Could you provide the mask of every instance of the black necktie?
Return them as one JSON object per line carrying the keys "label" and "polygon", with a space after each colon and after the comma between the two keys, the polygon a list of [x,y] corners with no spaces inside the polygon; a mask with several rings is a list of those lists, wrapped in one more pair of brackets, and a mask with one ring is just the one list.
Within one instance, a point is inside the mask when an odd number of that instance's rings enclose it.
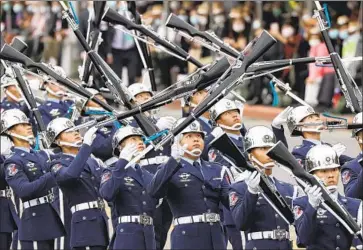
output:
{"label": "black necktie", "polygon": [[203,172],[201,166],[199,162],[195,161],[193,164],[194,167],[196,167],[196,169],[200,172],[203,177],[204,180],[204,177]]}
{"label": "black necktie", "polygon": [[135,169],[137,173],[140,177],[142,177],[142,173],[141,169],[139,165],[135,165]]}

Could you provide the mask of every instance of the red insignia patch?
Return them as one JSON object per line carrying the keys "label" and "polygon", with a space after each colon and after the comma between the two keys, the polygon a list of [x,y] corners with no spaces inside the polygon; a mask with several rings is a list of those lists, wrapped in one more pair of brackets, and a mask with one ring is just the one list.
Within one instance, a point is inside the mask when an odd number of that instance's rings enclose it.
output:
{"label": "red insignia patch", "polygon": [[349,170],[347,170],[343,172],[342,175],[342,182],[344,185],[348,184],[351,178],[351,174]]}
{"label": "red insignia patch", "polygon": [[103,174],[101,180],[101,184],[105,183],[107,181],[111,178],[111,172],[107,172]]}
{"label": "red insignia patch", "polygon": [[61,164],[57,164],[52,167],[52,171],[53,173],[57,173],[63,166]]}
{"label": "red insignia patch", "polygon": [[229,195],[229,203],[230,207],[235,205],[237,203],[238,199],[238,194],[237,196],[236,192],[231,192]]}
{"label": "red insignia patch", "polygon": [[214,162],[217,156],[217,155],[214,149],[211,149],[210,151],[209,149],[208,156],[210,162]]}
{"label": "red insignia patch", "polygon": [[301,217],[302,213],[303,215],[303,210],[299,207],[301,206],[295,206],[293,211],[295,219],[296,220]]}
{"label": "red insignia patch", "polygon": [[14,164],[12,164],[7,167],[8,175],[10,176],[14,176],[20,171],[16,168],[18,167]]}

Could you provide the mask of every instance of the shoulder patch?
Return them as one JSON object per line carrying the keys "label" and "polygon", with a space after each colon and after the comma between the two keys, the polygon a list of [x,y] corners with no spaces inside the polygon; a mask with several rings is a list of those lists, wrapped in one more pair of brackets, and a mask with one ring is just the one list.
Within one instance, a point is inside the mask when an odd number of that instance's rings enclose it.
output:
{"label": "shoulder patch", "polygon": [[215,150],[214,149],[210,149],[212,150],[209,150],[208,155],[208,159],[210,162],[214,162],[217,156],[217,154]]}
{"label": "shoulder patch", "polygon": [[8,176],[15,176],[19,171],[16,165],[17,164],[11,164],[7,166]]}
{"label": "shoulder patch", "polygon": [[299,219],[302,215],[303,213],[303,211],[300,206],[295,206],[293,210],[295,220]]}
{"label": "shoulder patch", "polygon": [[229,195],[229,203],[230,207],[235,206],[235,204],[236,204],[238,200],[238,196],[236,192],[231,192]]}
{"label": "shoulder patch", "polygon": [[348,184],[351,178],[351,175],[350,170],[346,170],[344,171],[343,171],[342,175],[341,179],[342,177],[342,182],[344,185]]}
{"label": "shoulder patch", "polygon": [[103,174],[101,178],[101,184],[102,184],[108,181],[111,177],[112,173],[109,171],[108,171],[104,173]]}
{"label": "shoulder patch", "polygon": [[53,173],[56,173],[64,166],[60,164],[54,164],[56,165],[52,166],[52,169],[51,169]]}

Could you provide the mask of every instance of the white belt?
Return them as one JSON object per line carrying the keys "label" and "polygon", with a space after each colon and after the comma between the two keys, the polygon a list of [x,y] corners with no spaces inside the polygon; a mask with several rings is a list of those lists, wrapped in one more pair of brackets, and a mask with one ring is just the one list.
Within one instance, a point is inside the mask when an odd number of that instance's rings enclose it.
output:
{"label": "white belt", "polygon": [[247,238],[248,236],[248,240],[261,240],[265,239],[274,240],[289,240],[289,232],[283,229],[278,229],[276,230],[270,231],[256,232],[248,233]]}
{"label": "white belt", "polygon": [[220,221],[220,217],[219,214],[215,213],[205,213],[201,215],[188,216],[182,217],[181,217],[174,219],[174,226],[182,224],[201,223],[215,223]]}
{"label": "white belt", "polygon": [[146,225],[153,225],[153,218],[147,215],[129,215],[127,216],[122,216],[118,217],[118,223],[136,223],[141,224],[145,226]]}
{"label": "white belt", "polygon": [[0,190],[0,197],[9,198],[11,197],[11,193],[10,189],[5,189],[7,190]]}
{"label": "white belt", "polygon": [[103,202],[95,201],[90,201],[92,202],[87,202],[78,204],[71,207],[71,210],[72,214],[78,211],[90,209],[98,208],[102,209],[103,207]]}
{"label": "white belt", "polygon": [[145,159],[140,160],[140,161],[139,165],[142,166],[157,164],[161,164],[167,162],[169,158],[168,156],[156,156],[156,157]]}
{"label": "white belt", "polygon": [[45,196],[38,198],[34,199],[24,202],[23,201],[23,205],[24,209],[26,209],[30,207],[32,207],[43,204],[52,202],[53,200],[52,196],[48,195],[49,196]]}

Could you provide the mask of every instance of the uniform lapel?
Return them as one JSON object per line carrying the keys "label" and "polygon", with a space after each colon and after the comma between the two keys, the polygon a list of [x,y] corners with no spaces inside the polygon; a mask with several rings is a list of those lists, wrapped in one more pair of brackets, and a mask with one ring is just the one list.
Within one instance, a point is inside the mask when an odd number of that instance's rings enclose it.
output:
{"label": "uniform lapel", "polygon": [[126,175],[130,176],[131,177],[137,181],[141,186],[144,186],[144,183],[142,175],[140,175],[134,167],[130,167],[129,170],[128,170]]}

